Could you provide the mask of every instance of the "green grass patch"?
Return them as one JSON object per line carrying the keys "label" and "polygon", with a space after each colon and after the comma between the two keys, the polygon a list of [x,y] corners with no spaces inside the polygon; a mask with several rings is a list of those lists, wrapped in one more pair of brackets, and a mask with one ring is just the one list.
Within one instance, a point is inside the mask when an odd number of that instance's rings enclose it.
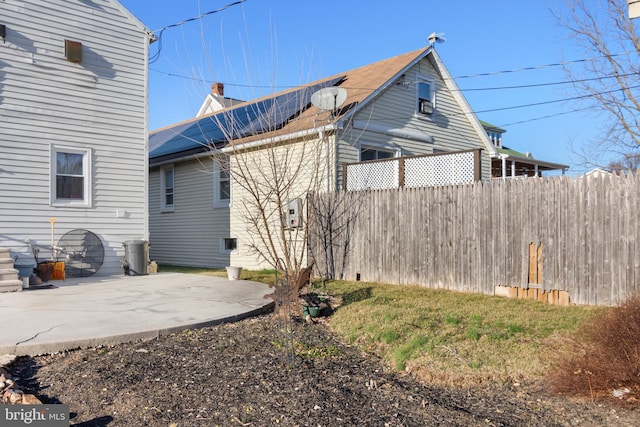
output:
{"label": "green grass patch", "polygon": [[554,306],[533,300],[523,300],[406,286],[356,282],[335,281],[323,284],[329,293],[343,296],[344,303],[332,316],[331,327],[341,338],[381,357],[397,369],[415,372],[431,380],[439,379],[448,383],[491,380],[505,381],[511,378],[540,378],[550,366],[560,341],[569,336],[582,324],[604,308],[577,306]]}

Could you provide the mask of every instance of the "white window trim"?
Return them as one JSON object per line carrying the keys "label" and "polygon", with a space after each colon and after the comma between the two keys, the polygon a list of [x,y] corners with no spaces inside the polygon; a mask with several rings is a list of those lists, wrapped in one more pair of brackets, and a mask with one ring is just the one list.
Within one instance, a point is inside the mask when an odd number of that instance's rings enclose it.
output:
{"label": "white window trim", "polygon": [[[238,254],[238,248],[239,246],[237,237],[223,237],[219,238],[219,252],[222,254]],[[227,250],[225,247],[225,239],[235,239],[236,241],[236,249],[232,250]]]}
{"label": "white window trim", "polygon": [[[171,212],[175,211],[176,181],[175,169],[173,164],[169,164],[160,168],[160,208],[161,212]],[[169,205],[166,204],[166,171],[171,170],[173,173],[173,204]]]}
{"label": "white window trim", "polygon": [[424,114],[420,112],[419,99],[419,84],[416,84],[415,95],[415,111],[414,113],[415,117],[426,120],[432,120],[432,118],[435,113],[437,107],[436,96],[437,98],[436,91],[435,80],[432,78],[421,74],[417,74],[416,79],[417,83],[423,82],[430,84],[431,98],[432,106],[434,113],[430,114]]}
{"label": "white window trim", "polygon": [[[374,149],[372,150],[391,152],[393,153],[393,158],[401,157],[402,153],[401,148],[383,144],[375,143],[361,142],[359,145],[358,155],[359,161],[362,161],[361,154],[363,149]],[[383,160],[385,159],[380,159]]]}
{"label": "white window trim", "polygon": [[[93,199],[92,170],[92,150],[89,148],[75,148],[50,144],[50,205],[54,207],[70,207],[91,208]],[[84,196],[83,200],[78,200],[58,199],[56,188],[57,166],[57,152],[79,154],[83,155],[83,187]]]}
{"label": "white window trim", "polygon": [[221,167],[218,161],[214,160],[213,169],[213,204],[214,208],[227,208],[231,206],[232,194],[232,182],[230,174],[229,175],[230,195],[229,199],[221,199],[220,188],[220,177]]}

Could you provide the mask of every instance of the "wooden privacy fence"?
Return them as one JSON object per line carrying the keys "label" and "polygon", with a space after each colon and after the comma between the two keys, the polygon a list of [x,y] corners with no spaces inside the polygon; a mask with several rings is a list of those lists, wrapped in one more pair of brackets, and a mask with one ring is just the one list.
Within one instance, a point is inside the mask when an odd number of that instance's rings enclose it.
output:
{"label": "wooden privacy fence", "polygon": [[593,305],[615,305],[638,291],[640,276],[640,178],[633,175],[600,177],[566,177],[496,180],[465,185],[310,195],[309,206],[326,203],[327,198],[341,199],[340,205],[352,209],[349,215],[331,214],[331,229],[346,230],[327,238],[326,221],[323,232],[317,228],[322,221],[322,209],[309,210],[310,235],[309,248],[320,272],[327,271],[326,253],[332,252],[332,275],[348,279],[422,286],[488,294],[515,294],[541,299]]}

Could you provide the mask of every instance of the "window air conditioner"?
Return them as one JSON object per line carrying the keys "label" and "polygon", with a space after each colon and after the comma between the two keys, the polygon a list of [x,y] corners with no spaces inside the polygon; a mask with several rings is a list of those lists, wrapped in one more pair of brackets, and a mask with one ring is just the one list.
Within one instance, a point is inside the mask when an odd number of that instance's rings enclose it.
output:
{"label": "window air conditioner", "polygon": [[419,113],[429,115],[433,114],[433,105],[431,101],[426,99],[420,99],[419,102]]}

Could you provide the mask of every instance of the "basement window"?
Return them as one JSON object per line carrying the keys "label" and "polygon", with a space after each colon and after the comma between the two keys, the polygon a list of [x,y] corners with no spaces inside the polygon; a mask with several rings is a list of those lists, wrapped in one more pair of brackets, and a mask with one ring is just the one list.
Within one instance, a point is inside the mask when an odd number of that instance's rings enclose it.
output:
{"label": "basement window", "polygon": [[82,63],[82,43],[77,41],[65,40],[65,56],[68,61],[75,63]]}
{"label": "basement window", "polygon": [[224,253],[228,253],[233,252],[237,250],[237,239],[235,238],[223,238],[221,239],[220,240],[220,251]]}

